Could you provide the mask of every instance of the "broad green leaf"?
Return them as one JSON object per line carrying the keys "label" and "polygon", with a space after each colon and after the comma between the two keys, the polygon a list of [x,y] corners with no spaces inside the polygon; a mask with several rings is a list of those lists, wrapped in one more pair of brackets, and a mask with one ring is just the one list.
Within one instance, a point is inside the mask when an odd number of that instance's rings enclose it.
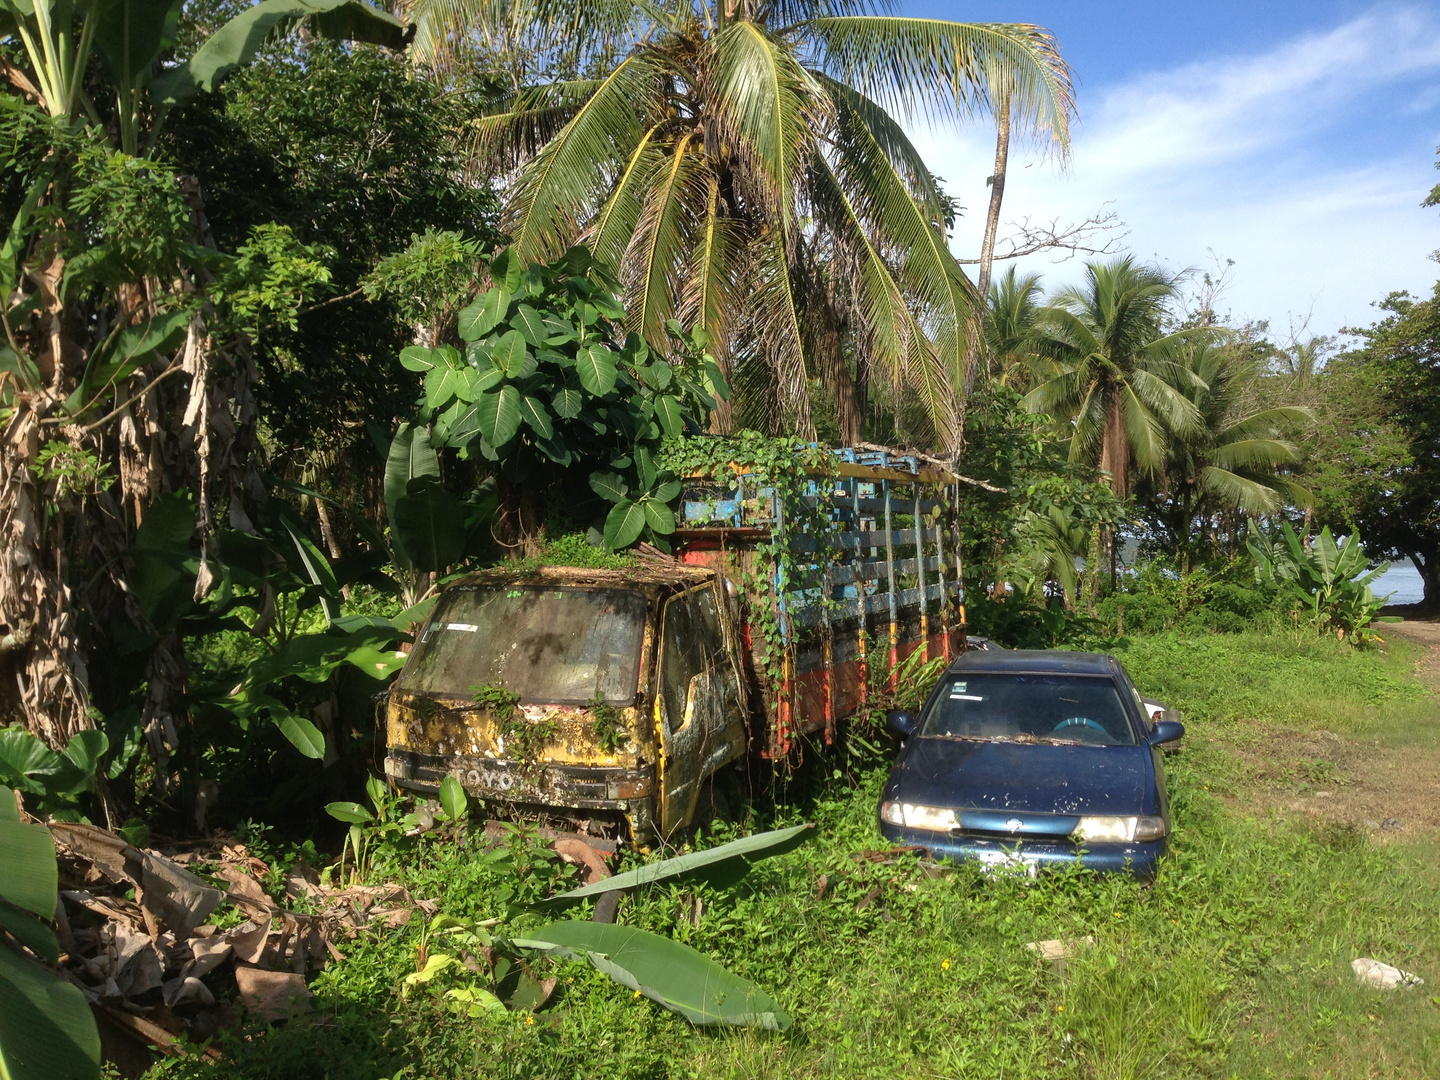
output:
{"label": "broad green leaf", "polygon": [[133,569],[127,579],[146,614],[158,629],[170,629],[193,604],[194,586],[199,567],[198,553],[191,550],[190,541],[195,529],[195,512],[189,491],[160,495],[146,511],[132,550]]}
{"label": "broad green leaf", "polygon": [[7,821],[19,822],[19,811],[15,802],[14,793],[10,788],[0,786],[0,822]]}
{"label": "broad green leaf", "polygon": [[266,43],[304,19],[318,36],[331,39],[360,41],[396,49],[403,48],[409,35],[406,26],[390,14],[357,0],[265,0],[245,9],[208,37],[187,63],[153,78],[151,97],[157,105],[168,106],[184,102],[200,90],[211,91],[235,69],[250,62]]}
{"label": "broad green leaf", "polygon": [[462,785],[453,775],[446,775],[442,780],[439,787],[439,799],[442,810],[451,821],[463,821],[468,817],[469,799]]}
{"label": "broad green leaf", "polygon": [[645,513],[640,504],[623,498],[611,510],[607,516],[604,527],[604,537],[607,547],[613,551],[618,551],[629,546],[637,540],[643,531],[645,524]]}
{"label": "broad green leaf", "polygon": [[72,413],[91,405],[104,388],[127,378],[143,364],[151,360],[156,352],[167,351],[179,344],[187,333],[192,313],[187,310],[176,311],[121,331],[108,346],[92,357],[78,387],[66,401],[66,410]]}
{"label": "broad green leaf", "polygon": [[567,382],[556,391],[551,403],[551,407],[555,414],[565,419],[572,419],[579,415],[583,408],[584,401],[581,389]]}
{"label": "broad green leaf", "polygon": [[446,490],[437,479],[430,478],[412,483],[410,492],[396,504],[393,531],[398,547],[402,548],[412,569],[428,572],[440,572],[463,559],[467,535],[465,506],[460,499]]}
{"label": "broad green leaf", "polygon": [[52,751],[37,737],[20,726],[0,728],[0,778],[23,791],[38,794],[65,783],[66,774],[73,776],[73,769],[63,756]]}
{"label": "broad green leaf", "polygon": [[581,347],[576,358],[576,369],[582,386],[593,395],[602,396],[608,393],[614,388],[617,375],[617,368],[613,354],[603,345]]}
{"label": "broad green leaf", "polygon": [[1312,554],[1323,581],[1329,584],[1337,579],[1340,556],[1336,543],[1328,527],[1323,528],[1319,536],[1312,545]]}
{"label": "broad green leaf", "polygon": [[428,372],[441,362],[436,350],[421,346],[411,345],[402,349],[399,357],[402,366],[408,370],[416,372]]}
{"label": "broad green leaf", "polygon": [[426,401],[427,407],[433,410],[441,408],[453,398],[468,394],[469,382],[466,372],[443,365],[438,365],[428,373],[425,381]]}
{"label": "broad green leaf", "polygon": [[512,298],[512,292],[502,287],[495,287],[483,293],[457,315],[457,333],[462,340],[475,341],[488,335],[506,319]]}
{"label": "broad green leaf", "polygon": [[501,448],[514,437],[520,425],[520,391],[512,385],[506,385],[496,392],[482,395],[476,402],[476,417],[482,435],[491,446]]}
{"label": "broad green leaf", "polygon": [[379,650],[371,646],[363,646],[345,655],[344,661],[359,669],[372,678],[379,680],[385,680],[403,667],[408,657],[405,653],[395,650]]}
{"label": "broad green leaf", "polygon": [[472,369],[469,373],[470,383],[468,401],[477,401],[480,395],[497,387],[505,380],[506,376],[504,370],[493,366],[479,369]]}
{"label": "broad green leaf", "polygon": [[677,438],[684,434],[684,416],[678,399],[669,395],[656,396],[653,401],[656,419],[664,433],[671,438]]}
{"label": "broad green leaf", "polygon": [[587,961],[614,980],[698,1025],[725,1024],[783,1031],[790,1027],[790,1017],[758,986],[732,973],[691,947],[636,927],[590,922],[562,921],[545,926],[526,939],[517,939],[515,944]]}
{"label": "broad green leaf", "polygon": [[0,899],[47,919],[54,915],[58,894],[58,877],[54,843],[46,826],[0,819],[0,883]]}
{"label": "broad green leaf", "polygon": [[374,816],[369,809],[358,803],[351,801],[336,801],[326,805],[325,810],[331,817],[342,822],[352,824],[365,824],[375,820]]}
{"label": "broad green leaf", "polygon": [[646,522],[654,532],[663,535],[669,535],[675,531],[676,525],[674,514],[668,506],[651,498],[645,498],[641,503],[644,510]]}
{"label": "broad green leaf", "polygon": [[523,421],[535,431],[542,439],[550,439],[554,433],[549,414],[544,405],[538,398],[523,394],[520,404],[520,410]]}
{"label": "broad green leaf", "polygon": [[323,758],[325,750],[324,736],[312,722],[305,718],[289,712],[285,712],[274,718],[276,724],[289,741],[305,756],[317,760]]}
{"label": "broad green leaf", "polygon": [[625,499],[628,492],[628,485],[620,475],[607,471],[598,471],[591,474],[589,478],[589,485],[596,494],[610,502],[620,502]]}
{"label": "broad green leaf", "polygon": [[730,387],[721,370],[716,362],[707,357],[703,365],[703,379],[707,391],[720,400],[728,402],[730,395]]}
{"label": "broad green leaf", "polygon": [[492,281],[513,295],[520,290],[523,280],[523,274],[520,262],[510,247],[498,253],[491,262],[490,269]]}
{"label": "broad green leaf", "polygon": [[661,860],[589,885],[539,901],[534,908],[564,907],[615,889],[625,889],[673,878],[683,880],[703,880],[722,887],[735,883],[747,873],[754,862],[787,853],[813,837],[816,833],[812,824],[803,825],[752,835],[712,848],[669,859]]}
{"label": "broad green leaf", "polygon": [[547,332],[543,318],[534,308],[527,304],[522,303],[517,306],[515,315],[511,319],[509,325],[519,332],[530,346],[537,347],[546,342]]}
{"label": "broad green leaf", "polygon": [[103,731],[87,729],[75,733],[64,749],[64,756],[70,760],[78,770],[88,777],[93,776],[102,757],[109,748],[108,740]]}
{"label": "broad green leaf", "polygon": [[666,504],[674,501],[680,494],[682,489],[680,481],[674,478],[664,479],[662,474],[657,487],[651,494],[652,498]]}
{"label": "broad green leaf", "polygon": [[9,1080],[100,1080],[100,1041],[93,1014],[81,990],[9,949],[0,947],[0,1075]]}
{"label": "broad green leaf", "polygon": [[422,476],[439,476],[439,464],[437,455],[431,445],[427,428],[406,422],[401,424],[392,440],[385,470],[384,489],[387,514],[393,528],[395,503],[406,494],[410,480]]}
{"label": "broad green leaf", "polygon": [[495,365],[504,371],[509,378],[514,379],[524,377],[527,362],[531,360],[524,336],[518,330],[510,330],[500,338],[494,347],[492,355]]}
{"label": "broad green leaf", "polygon": [[29,913],[8,905],[0,904],[0,929],[7,931],[28,948],[51,963],[58,963],[59,945],[55,933],[49,925]]}

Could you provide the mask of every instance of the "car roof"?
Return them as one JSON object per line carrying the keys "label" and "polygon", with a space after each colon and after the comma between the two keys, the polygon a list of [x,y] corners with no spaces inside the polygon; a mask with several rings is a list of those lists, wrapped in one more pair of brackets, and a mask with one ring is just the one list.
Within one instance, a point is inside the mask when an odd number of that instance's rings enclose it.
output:
{"label": "car roof", "polygon": [[1001,673],[1068,674],[1114,676],[1118,664],[1106,654],[1058,650],[1018,650],[986,649],[968,651],[957,656],[949,666],[948,671],[974,673]]}

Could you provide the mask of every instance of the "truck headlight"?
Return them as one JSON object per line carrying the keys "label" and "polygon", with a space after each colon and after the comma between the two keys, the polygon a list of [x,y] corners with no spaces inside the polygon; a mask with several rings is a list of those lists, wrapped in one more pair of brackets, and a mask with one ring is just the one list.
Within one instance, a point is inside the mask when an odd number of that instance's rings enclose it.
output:
{"label": "truck headlight", "polygon": [[1072,831],[1072,837],[1079,841],[1102,842],[1145,842],[1157,840],[1165,836],[1166,830],[1163,818],[1155,816],[1084,816]]}
{"label": "truck headlight", "polygon": [[882,803],[881,812],[882,820],[889,824],[912,828],[940,831],[946,831],[957,828],[958,824],[954,810],[914,804],[887,801]]}

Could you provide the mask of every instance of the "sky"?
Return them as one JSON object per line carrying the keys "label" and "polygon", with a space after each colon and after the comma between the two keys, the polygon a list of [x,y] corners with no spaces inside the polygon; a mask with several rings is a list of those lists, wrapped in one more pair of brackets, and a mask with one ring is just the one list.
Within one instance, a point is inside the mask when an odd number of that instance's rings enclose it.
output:
{"label": "sky", "polygon": [[[1078,117],[1068,164],[1032,142],[1012,148],[1000,228],[1015,220],[1074,222],[1111,210],[1128,230],[1118,247],[1173,272],[1213,273],[1233,259],[1217,309],[1237,321],[1267,320],[1278,343],[1375,321],[1374,301],[1397,289],[1428,296],[1440,269],[1428,256],[1440,246],[1440,209],[1418,205],[1440,178],[1434,167],[1440,138],[1440,0],[1378,4],[1339,0],[1170,3],[1109,0],[979,0],[963,4],[926,0],[900,0],[901,14],[952,19],[1038,23],[1053,31],[1076,77]],[[961,258],[979,255],[994,155],[994,130],[979,118],[960,127],[911,124],[912,137],[933,170],[966,208],[952,245]],[[1053,255],[1019,261],[1022,272],[1042,272],[1048,285],[1077,281],[1083,270],[1080,257],[1056,264]]]}

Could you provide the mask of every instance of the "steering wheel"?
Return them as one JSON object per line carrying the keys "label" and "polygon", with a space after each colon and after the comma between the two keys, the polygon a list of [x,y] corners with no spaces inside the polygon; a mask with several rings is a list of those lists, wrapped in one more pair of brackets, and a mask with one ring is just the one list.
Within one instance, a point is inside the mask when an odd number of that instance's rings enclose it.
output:
{"label": "steering wheel", "polygon": [[1052,729],[1052,734],[1072,727],[1092,728],[1107,736],[1109,735],[1108,731],[1099,723],[1087,717],[1071,717],[1063,720]]}

